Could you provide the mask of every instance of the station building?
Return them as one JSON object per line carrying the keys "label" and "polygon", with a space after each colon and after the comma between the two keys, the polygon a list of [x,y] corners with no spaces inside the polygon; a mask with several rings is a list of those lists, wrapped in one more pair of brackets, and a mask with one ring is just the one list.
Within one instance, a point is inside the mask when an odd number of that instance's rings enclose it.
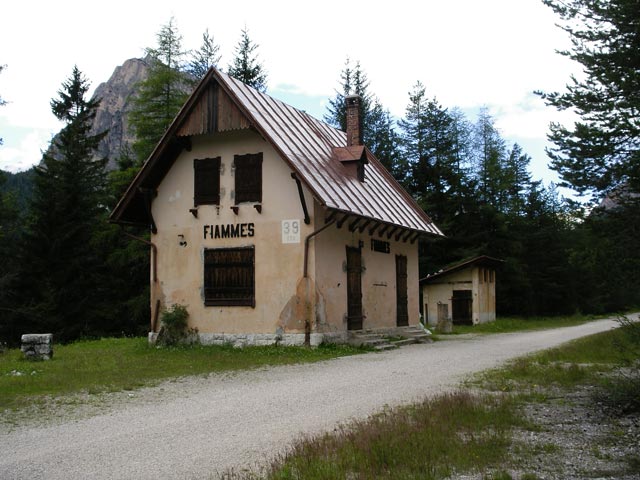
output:
{"label": "station building", "polygon": [[190,327],[196,329],[202,343],[265,344],[318,344],[323,341],[346,342],[350,330],[380,330],[419,324],[418,239],[443,234],[362,143],[359,97],[347,97],[347,133],[341,131],[212,68],[197,86],[111,214],[111,221],[125,225],[144,225],[150,229],[151,263],[151,339],[160,329],[160,311],[177,303],[187,307]]}

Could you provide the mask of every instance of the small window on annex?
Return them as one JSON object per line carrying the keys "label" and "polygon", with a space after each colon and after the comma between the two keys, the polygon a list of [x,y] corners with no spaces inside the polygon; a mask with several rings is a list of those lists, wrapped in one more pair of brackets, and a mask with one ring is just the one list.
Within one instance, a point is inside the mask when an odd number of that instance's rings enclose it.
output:
{"label": "small window on annex", "polygon": [[220,201],[220,166],[221,160],[219,156],[215,158],[195,159],[194,162],[194,206],[203,205],[219,205]]}
{"label": "small window on annex", "polygon": [[263,154],[261,152],[256,154],[234,155],[235,179],[235,204],[246,202],[262,202],[262,166]]}
{"label": "small window on annex", "polygon": [[255,307],[255,251],[253,247],[237,248],[204,249],[204,283],[205,305],[210,306],[248,306]]}

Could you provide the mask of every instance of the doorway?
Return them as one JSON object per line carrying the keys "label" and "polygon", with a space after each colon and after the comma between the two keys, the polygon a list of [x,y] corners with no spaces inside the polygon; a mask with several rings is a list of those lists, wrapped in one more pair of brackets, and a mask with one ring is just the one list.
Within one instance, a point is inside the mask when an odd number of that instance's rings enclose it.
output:
{"label": "doorway", "polygon": [[362,262],[361,249],[353,247],[346,247],[347,260],[346,264],[347,276],[347,301],[348,305],[347,316],[347,326],[348,330],[361,330],[363,326],[362,301]]}
{"label": "doorway", "polygon": [[396,255],[396,280],[397,326],[409,326],[408,311],[407,273],[407,257],[403,255]]}
{"label": "doorway", "polygon": [[472,290],[453,290],[452,305],[452,320],[454,324],[468,325],[472,324]]}

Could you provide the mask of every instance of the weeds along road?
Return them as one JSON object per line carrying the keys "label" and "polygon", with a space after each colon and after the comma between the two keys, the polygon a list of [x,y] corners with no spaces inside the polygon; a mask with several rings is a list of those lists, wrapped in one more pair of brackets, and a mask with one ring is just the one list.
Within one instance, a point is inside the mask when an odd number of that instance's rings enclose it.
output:
{"label": "weeds along road", "polygon": [[616,327],[616,321],[603,320],[579,326],[543,331],[480,336],[405,347],[398,350],[347,357],[313,364],[267,368],[253,371],[189,378],[134,392],[135,401],[120,400],[98,415],[87,418],[66,418],[46,426],[26,426],[0,432],[0,479],[50,480],[63,479],[210,479],[232,466],[238,469],[260,463],[282,451],[301,434],[330,430],[338,423],[371,414],[385,407],[406,403],[453,388],[468,374],[496,366],[511,358],[557,345],[576,338]]}

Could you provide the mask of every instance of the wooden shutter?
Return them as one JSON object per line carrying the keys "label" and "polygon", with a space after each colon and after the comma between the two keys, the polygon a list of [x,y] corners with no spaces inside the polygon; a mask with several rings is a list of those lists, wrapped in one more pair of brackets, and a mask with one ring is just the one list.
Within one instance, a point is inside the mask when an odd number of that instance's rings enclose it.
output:
{"label": "wooden shutter", "polygon": [[220,166],[221,160],[219,156],[215,158],[195,159],[194,162],[194,206],[209,204],[219,205],[220,201]]}
{"label": "wooden shutter", "polygon": [[248,202],[262,202],[262,167],[263,153],[256,153],[258,154],[234,155],[235,175],[235,203]]}
{"label": "wooden shutter", "polygon": [[216,249],[205,249],[204,283],[205,295],[205,305],[220,306],[255,306],[255,258],[253,246],[244,248]]}

